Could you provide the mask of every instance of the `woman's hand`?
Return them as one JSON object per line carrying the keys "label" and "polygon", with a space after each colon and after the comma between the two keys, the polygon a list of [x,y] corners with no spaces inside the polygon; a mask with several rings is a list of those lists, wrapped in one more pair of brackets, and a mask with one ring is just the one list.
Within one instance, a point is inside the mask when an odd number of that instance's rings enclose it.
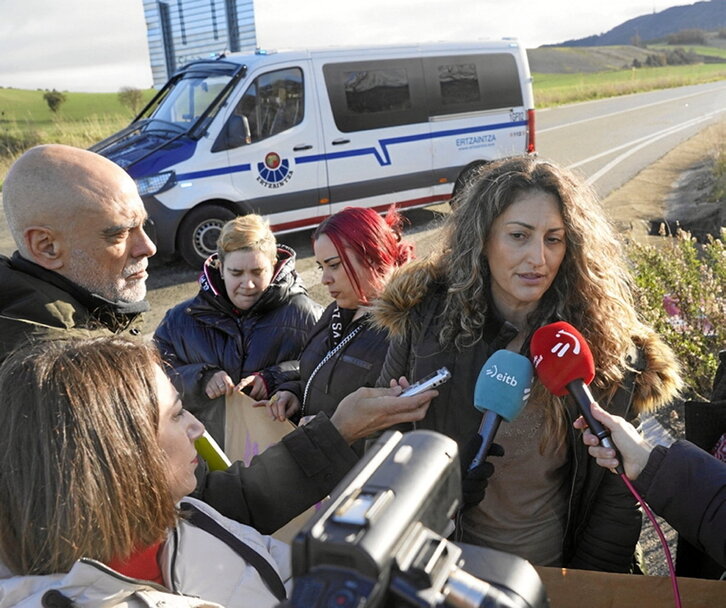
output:
{"label": "woman's hand", "polygon": [[229,375],[225,371],[221,370],[212,375],[205,388],[205,392],[209,399],[213,399],[231,393],[234,388],[234,383]]}
{"label": "woman's hand", "polygon": [[283,421],[296,413],[300,408],[300,402],[297,396],[292,391],[277,391],[269,400],[261,400],[254,404],[255,407],[266,407],[271,417],[276,420]]}
{"label": "woman's hand", "polygon": [[391,388],[373,388],[363,387],[345,397],[340,403],[333,414],[331,420],[345,440],[349,443],[394,425],[421,420],[425,415],[431,400],[438,396],[438,391],[430,390],[408,397],[401,397],[400,392],[409,385],[402,377],[398,382],[391,380]]}
{"label": "woman's hand", "polygon": [[244,378],[234,387],[236,391],[245,392],[243,389],[249,387],[246,392],[252,399],[259,400],[267,399],[267,388],[263,379],[259,374],[253,374]]}
{"label": "woman's hand", "polygon": [[[625,473],[630,480],[635,480],[646,465],[652,448],[633,426],[620,417],[612,415],[603,409],[596,403],[591,403],[592,416],[611,431],[611,439],[621,453]],[[582,441],[588,448],[589,455],[594,457],[599,466],[613,470],[619,463],[615,450],[601,446],[598,438],[591,433],[584,418],[580,417],[572,424],[577,428],[583,430]]]}

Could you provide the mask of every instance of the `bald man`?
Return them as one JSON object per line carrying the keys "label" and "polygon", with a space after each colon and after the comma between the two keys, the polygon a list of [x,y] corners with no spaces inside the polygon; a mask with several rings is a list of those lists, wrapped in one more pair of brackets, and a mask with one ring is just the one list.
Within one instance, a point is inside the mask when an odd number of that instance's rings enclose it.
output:
{"label": "bald man", "polygon": [[142,228],[147,215],[134,182],[126,172],[106,158],[85,150],[62,145],[44,145],[32,148],[20,157],[10,169],[3,186],[3,202],[6,218],[17,249],[11,258],[0,256],[0,359],[29,338],[61,337],[72,335],[96,335],[127,332],[133,336],[141,333],[141,313],[149,308],[145,300],[148,259],[157,250]]}

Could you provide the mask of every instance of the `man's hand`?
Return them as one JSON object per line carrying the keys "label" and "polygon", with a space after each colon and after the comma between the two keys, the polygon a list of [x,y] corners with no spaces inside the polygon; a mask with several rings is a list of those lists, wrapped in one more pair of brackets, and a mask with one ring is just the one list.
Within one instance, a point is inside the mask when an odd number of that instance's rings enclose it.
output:
{"label": "man's hand", "polygon": [[396,383],[392,382],[391,388],[374,388],[362,387],[345,397],[336,408],[331,420],[345,440],[350,443],[393,425],[421,420],[425,415],[431,400],[438,396],[438,392],[432,389],[410,397],[399,397],[404,387],[405,382]]}

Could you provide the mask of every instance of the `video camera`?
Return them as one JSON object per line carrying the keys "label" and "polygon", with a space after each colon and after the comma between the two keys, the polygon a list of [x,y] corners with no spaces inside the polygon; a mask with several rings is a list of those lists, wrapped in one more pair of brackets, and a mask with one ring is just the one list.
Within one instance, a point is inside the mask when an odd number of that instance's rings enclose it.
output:
{"label": "video camera", "polygon": [[546,608],[548,601],[541,580],[529,562],[518,557],[486,548],[450,542],[441,535],[450,533],[461,499],[461,483],[457,444],[449,438],[435,432],[422,430],[405,433],[389,431],[380,438],[338,486],[317,514],[298,533],[292,544],[293,593],[286,606],[303,607],[345,608],[418,606],[423,607],[451,606],[457,608],[484,606],[494,608]]}

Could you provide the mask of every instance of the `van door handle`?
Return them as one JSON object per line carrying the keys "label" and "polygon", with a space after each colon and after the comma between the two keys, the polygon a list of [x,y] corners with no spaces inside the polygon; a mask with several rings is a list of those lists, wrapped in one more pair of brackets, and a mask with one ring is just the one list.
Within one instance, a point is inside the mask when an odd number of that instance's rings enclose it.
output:
{"label": "van door handle", "polygon": [[342,139],[337,139],[332,141],[332,145],[340,145],[350,143],[350,140],[341,138]]}
{"label": "van door handle", "polygon": [[308,144],[300,144],[295,146],[294,145],[293,151],[302,151],[312,149],[313,146]]}

